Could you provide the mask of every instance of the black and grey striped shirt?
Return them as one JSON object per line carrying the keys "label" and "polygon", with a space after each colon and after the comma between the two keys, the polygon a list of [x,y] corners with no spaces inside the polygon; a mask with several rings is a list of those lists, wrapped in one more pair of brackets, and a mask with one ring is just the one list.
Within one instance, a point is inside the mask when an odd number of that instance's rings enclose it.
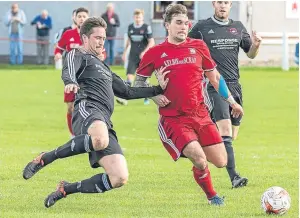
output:
{"label": "black and grey striped shirt", "polygon": [[97,106],[100,109],[110,118],[114,109],[114,95],[124,99],[135,99],[155,96],[162,93],[163,91],[160,86],[146,87],[131,87],[125,84],[123,80],[117,75],[111,71],[109,67],[95,56],[81,49],[73,49],[68,53],[63,65],[62,74],[62,79],[65,85],[72,84],[77,84],[80,88],[76,96],[75,104],[82,100],[86,100]]}

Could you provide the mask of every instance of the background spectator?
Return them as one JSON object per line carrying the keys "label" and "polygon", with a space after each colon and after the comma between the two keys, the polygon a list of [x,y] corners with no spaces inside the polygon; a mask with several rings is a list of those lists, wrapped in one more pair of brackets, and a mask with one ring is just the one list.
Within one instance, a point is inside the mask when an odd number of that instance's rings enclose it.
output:
{"label": "background spectator", "polygon": [[23,35],[23,26],[25,25],[26,21],[26,17],[24,12],[20,9],[19,8],[17,3],[13,3],[11,7],[11,10],[6,13],[4,21],[6,26],[7,26],[9,31],[10,47],[10,63],[14,65],[15,64],[22,64],[23,62],[23,45],[22,41]]}
{"label": "background spectator", "polygon": [[31,25],[36,25],[36,29],[37,49],[37,64],[42,64],[48,65],[49,63],[49,36],[50,30],[52,27],[52,20],[50,16],[48,15],[48,11],[44,9],[41,13],[41,15],[37,15],[31,23]]}
{"label": "background spectator", "polygon": [[[112,3],[108,3],[107,6],[107,10],[101,17],[105,20],[107,24],[107,28],[106,33],[107,39],[104,46],[107,53],[107,57],[105,61],[108,64],[112,65],[114,62],[114,48],[116,33],[117,27],[121,26],[120,25],[119,17],[118,16],[114,11],[114,6]],[[108,59],[109,57],[109,61],[108,63]]]}

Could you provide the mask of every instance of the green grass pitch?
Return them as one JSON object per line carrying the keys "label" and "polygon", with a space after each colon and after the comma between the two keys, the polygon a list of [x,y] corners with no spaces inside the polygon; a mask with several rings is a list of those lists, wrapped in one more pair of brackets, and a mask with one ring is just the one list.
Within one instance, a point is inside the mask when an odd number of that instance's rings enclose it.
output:
{"label": "green grass pitch", "polygon": [[[239,137],[234,143],[238,171],[249,178],[249,185],[243,189],[232,190],[227,174],[226,169],[218,169],[210,165],[214,186],[219,194],[226,196],[226,206],[221,208],[209,206],[203,193],[193,180],[190,161],[182,159],[175,163],[163,147],[159,139],[157,128],[158,115],[156,107],[153,102],[147,106],[143,106],[143,100],[130,101],[127,107],[116,105],[113,117],[114,126],[127,159],[130,174],[128,184],[120,189],[102,194],[79,194],[71,195],[57,203],[54,207],[46,209],[43,204],[44,198],[53,191],[60,180],[66,180],[72,182],[88,178],[103,171],[100,169],[90,169],[87,154],[56,161],[41,171],[28,182],[22,178],[23,167],[41,151],[49,151],[69,140],[65,117],[66,107],[63,103],[63,86],[59,72],[52,69],[27,69],[6,67],[0,71],[0,118],[0,217],[140,217],[195,217],[212,218],[271,217],[264,214],[260,206],[260,197],[265,190],[272,186],[281,186],[291,194],[292,206],[286,217],[298,217],[299,206],[298,189],[298,97],[298,73],[296,69],[286,72],[273,68],[241,68],[241,80],[243,87],[245,116],[242,121]],[[116,67],[112,69],[123,77],[125,73],[123,68]]]}

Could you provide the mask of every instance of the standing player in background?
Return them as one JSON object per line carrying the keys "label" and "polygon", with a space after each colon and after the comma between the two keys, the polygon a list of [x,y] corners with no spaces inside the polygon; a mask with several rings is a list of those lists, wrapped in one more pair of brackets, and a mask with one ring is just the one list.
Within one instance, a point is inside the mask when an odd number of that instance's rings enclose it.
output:
{"label": "standing player in background", "polygon": [[[131,46],[129,54],[129,58],[128,63],[126,75],[127,75],[127,82],[130,86],[133,83],[136,71],[139,65],[141,59],[149,48],[153,47],[155,44],[154,38],[153,38],[151,26],[144,23],[144,11],[140,9],[136,9],[134,12],[134,22],[128,26],[128,37],[122,58],[123,61],[125,61],[128,48]],[[126,104],[123,99],[117,99],[117,103]],[[149,99],[145,99],[143,104],[149,104]]]}
{"label": "standing player in background", "polygon": [[106,173],[96,174],[90,178],[80,181],[72,183],[62,181],[57,185],[57,190],[48,195],[44,202],[46,208],[51,207],[58,201],[66,197],[71,194],[80,193],[103,193],[125,185],[128,179],[128,170],[126,160],[117,139],[116,133],[113,129],[113,125],[111,119],[114,109],[114,95],[128,99],[133,99],[151,97],[162,93],[168,82],[161,77],[159,81],[160,86],[142,88],[132,87],[125,84],[121,78],[111,71],[109,67],[102,61],[97,58],[102,52],[106,35],[106,22],[101,18],[97,18],[93,17],[86,20],[83,24],[80,30],[80,34],[83,41],[83,48],[74,49],[67,54],[62,73],[62,78],[65,85],[66,92],[72,91],[77,92],[73,120],[73,129],[76,136],[65,144],[49,152],[40,154],[37,158],[27,164],[23,172],[23,179],[29,179],[33,176],[40,170],[54,161],[60,159],[81,154],[88,153],[91,166],[94,168],[103,167]]}
{"label": "standing player in background", "polygon": [[[261,37],[253,30],[251,38],[243,24],[239,21],[234,21],[228,17],[232,5],[232,1],[213,1],[213,6],[215,11],[214,15],[206,20],[201,20],[196,24],[193,27],[189,33],[189,37],[197,39],[202,39],[208,46],[213,59],[217,64],[217,68],[218,70],[224,78],[227,85],[234,98],[239,104],[243,105],[242,90],[239,80],[240,77],[238,63],[239,46],[243,49],[247,56],[252,59],[256,57],[261,41]],[[232,140],[236,139],[238,132],[242,116],[236,118],[231,115],[232,108],[225,99],[218,95],[218,93],[210,82],[207,86],[207,91],[209,96],[207,99],[208,106],[211,112],[212,117],[216,123],[226,148],[228,158],[227,169],[233,188],[243,187],[247,185],[248,179],[239,175],[235,169],[235,159],[232,144]]]}
{"label": "standing player in background", "polygon": [[68,26],[62,29],[57,33],[56,32],[54,42],[55,46],[54,49],[56,49],[58,41],[60,41],[61,38],[64,33],[68,30],[74,29],[78,27],[77,26],[75,19],[76,19],[76,10],[78,9],[74,9],[72,13],[72,25],[70,26]]}
{"label": "standing player in background", "polygon": [[[55,60],[56,61],[62,58],[63,51],[64,52],[68,52],[74,48],[79,48],[82,44],[79,32],[80,28],[83,23],[89,16],[89,11],[85,8],[81,7],[76,10],[75,18],[76,28],[74,29],[67,30],[62,36],[60,40],[58,41],[57,46],[54,52],[55,54],[54,58]],[[72,92],[68,93],[64,93],[64,101],[67,105],[67,120],[68,128],[72,136],[74,135],[72,129],[72,114],[74,107],[75,94]]]}
{"label": "standing player in background", "polygon": [[224,144],[215,124],[211,120],[209,113],[204,102],[203,89],[203,72],[222,97],[226,99],[233,108],[233,117],[237,117],[244,112],[240,105],[236,103],[229,91],[223,78],[216,69],[216,64],[211,58],[209,51],[204,41],[187,38],[189,22],[186,7],[180,4],[170,4],[165,11],[164,18],[165,26],[168,31],[168,37],[164,42],[148,50],[143,57],[139,66],[135,82],[135,86],[146,86],[145,82],[147,78],[151,76],[153,71],[161,68],[170,71],[168,75],[169,82],[164,94],[170,102],[167,106],[159,108],[160,118],[158,127],[161,140],[164,146],[175,162],[181,157],[187,157],[193,164],[193,169],[194,179],[204,191],[210,204],[217,205],[224,205],[224,199],[219,197],[213,187],[207,160],[208,160],[217,167],[225,167],[227,162],[227,155]]}

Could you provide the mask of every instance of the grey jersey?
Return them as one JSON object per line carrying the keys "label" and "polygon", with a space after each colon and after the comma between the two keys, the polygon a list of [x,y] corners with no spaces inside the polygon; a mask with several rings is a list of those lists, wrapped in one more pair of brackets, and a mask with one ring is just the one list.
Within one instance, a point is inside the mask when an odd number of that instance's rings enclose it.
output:
{"label": "grey jersey", "polygon": [[160,86],[148,87],[143,88],[131,87],[125,84],[123,80],[117,75],[111,71],[109,67],[95,56],[80,49],[73,49],[68,53],[63,66],[62,75],[62,79],[65,85],[70,84],[77,84],[80,88],[76,96],[75,104],[82,100],[86,100],[97,107],[103,112],[107,119],[110,119],[114,109],[114,95],[121,98],[128,99],[135,99],[139,98],[152,97],[162,93],[163,91]]}
{"label": "grey jersey", "polygon": [[135,24],[130,24],[128,27],[128,37],[130,41],[131,45],[129,57],[130,60],[140,60],[139,55],[144,51],[148,44],[148,39],[153,38],[151,26],[144,24],[140,26],[135,26]]}
{"label": "grey jersey", "polygon": [[234,81],[240,79],[238,64],[238,60],[239,48],[241,47],[246,54],[248,52],[252,44],[251,38],[243,24],[239,21],[234,21],[230,19],[227,25],[226,24],[217,20],[213,17],[206,20],[199,20],[192,28],[188,35],[189,37],[197,39],[202,39],[207,45],[210,51],[211,55],[213,59],[217,64],[217,68],[220,73],[226,81]]}

